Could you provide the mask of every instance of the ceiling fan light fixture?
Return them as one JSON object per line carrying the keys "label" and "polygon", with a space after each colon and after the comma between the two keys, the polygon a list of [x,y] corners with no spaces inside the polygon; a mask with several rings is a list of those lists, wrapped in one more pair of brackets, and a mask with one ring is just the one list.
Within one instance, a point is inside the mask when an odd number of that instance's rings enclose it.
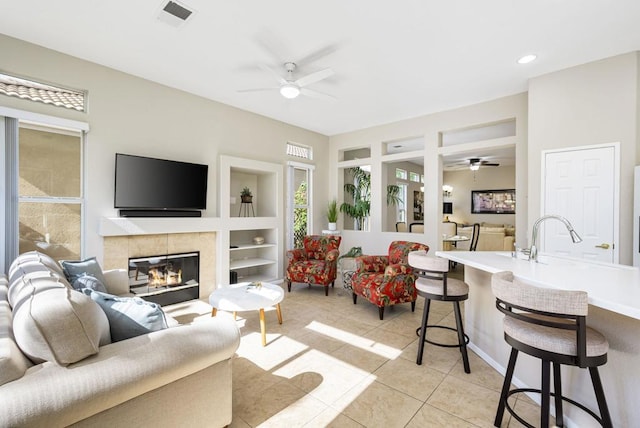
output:
{"label": "ceiling fan light fixture", "polygon": [[299,96],[300,94],[300,88],[296,85],[289,83],[285,84],[283,84],[280,88],[280,92],[282,96],[288,99],[293,99]]}
{"label": "ceiling fan light fixture", "polygon": [[517,62],[519,64],[527,64],[534,61],[537,57],[537,55],[533,54],[527,54],[529,55],[525,55],[518,59]]}
{"label": "ceiling fan light fixture", "polygon": [[480,164],[478,163],[474,163],[469,166],[469,167],[471,171],[475,171],[479,170],[480,166]]}

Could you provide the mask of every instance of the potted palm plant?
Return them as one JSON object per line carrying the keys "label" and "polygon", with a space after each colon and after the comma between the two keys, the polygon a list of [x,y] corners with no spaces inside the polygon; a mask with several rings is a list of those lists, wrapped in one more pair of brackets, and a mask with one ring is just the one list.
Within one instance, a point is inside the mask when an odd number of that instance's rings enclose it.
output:
{"label": "potted palm plant", "polygon": [[[354,230],[365,230],[366,226],[366,221],[370,214],[371,190],[371,178],[368,172],[359,167],[353,167],[348,170],[353,178],[353,183],[344,183],[344,190],[350,197],[353,203],[343,202],[340,207],[340,211],[351,217],[354,221]],[[387,205],[395,205],[401,202],[400,193],[400,187],[396,185],[387,185],[386,201]]]}
{"label": "potted palm plant", "polygon": [[331,232],[337,230],[338,211],[337,202],[335,198],[328,203],[327,212],[328,228]]}
{"label": "potted palm plant", "polygon": [[240,194],[242,203],[252,203],[252,194],[251,190],[247,187],[245,186],[242,190]]}

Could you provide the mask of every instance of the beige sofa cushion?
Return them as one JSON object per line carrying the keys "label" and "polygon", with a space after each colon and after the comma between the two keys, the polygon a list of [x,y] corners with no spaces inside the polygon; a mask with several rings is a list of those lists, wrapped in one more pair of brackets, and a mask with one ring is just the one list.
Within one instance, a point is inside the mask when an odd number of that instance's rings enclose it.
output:
{"label": "beige sofa cushion", "polygon": [[7,298],[8,290],[8,282],[5,276],[0,274],[0,385],[10,382],[23,376],[26,371],[32,364],[23,354],[17,345],[13,334],[12,319],[12,312]]}
{"label": "beige sofa cushion", "polygon": [[19,255],[11,264],[8,271],[9,276],[10,280],[14,273],[14,271],[19,265],[28,264],[37,264],[42,265],[50,270],[55,272],[62,276],[64,276],[62,268],[56,261],[49,256],[45,254],[35,251],[31,251]]}
{"label": "beige sofa cushion", "polygon": [[87,296],[72,289],[55,277],[40,277],[17,280],[10,287],[21,287],[21,292],[15,295],[15,305],[13,305],[13,328],[16,341],[22,351],[35,363],[53,361],[60,365],[66,365],[83,359],[98,352],[99,345],[110,343],[109,326],[106,316],[99,306]]}

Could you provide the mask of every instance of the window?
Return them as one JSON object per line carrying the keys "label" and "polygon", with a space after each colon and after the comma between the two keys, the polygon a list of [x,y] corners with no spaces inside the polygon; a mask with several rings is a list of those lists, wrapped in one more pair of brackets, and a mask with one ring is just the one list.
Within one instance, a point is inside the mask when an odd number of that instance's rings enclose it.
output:
{"label": "window", "polygon": [[407,180],[407,172],[405,169],[397,168],[396,169],[396,173],[395,175],[397,179]]}
{"label": "window", "polygon": [[287,142],[286,153],[287,155],[304,159],[312,160],[312,151],[311,147],[306,146],[290,142]]}
{"label": "window", "polygon": [[409,180],[413,182],[420,182],[420,174],[419,174],[415,172],[410,172],[409,175]]}
{"label": "window", "polygon": [[62,87],[55,85],[42,83],[5,74],[0,73],[0,93],[9,96],[57,106],[84,112],[86,104],[86,92]]}
{"label": "window", "polygon": [[312,229],[311,217],[312,207],[312,172],[315,166],[290,162],[288,169],[288,203],[287,238],[287,249],[302,248],[304,236],[310,234]]}
{"label": "window", "polygon": [[81,258],[83,197],[82,174],[82,136],[81,132],[65,131],[20,123],[18,137],[19,156],[18,163],[18,189],[19,253],[35,250],[45,253],[57,260],[77,258]]}
{"label": "window", "polygon": [[399,196],[401,200],[396,206],[397,213],[396,220],[398,222],[402,222],[407,223],[406,205],[408,190],[408,186],[404,183],[398,182],[397,185],[400,189],[400,193]]}

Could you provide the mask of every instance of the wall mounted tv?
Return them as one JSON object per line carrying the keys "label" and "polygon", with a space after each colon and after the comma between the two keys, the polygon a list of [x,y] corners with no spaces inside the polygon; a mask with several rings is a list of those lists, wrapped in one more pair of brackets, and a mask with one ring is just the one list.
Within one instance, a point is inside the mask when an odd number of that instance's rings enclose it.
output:
{"label": "wall mounted tv", "polygon": [[208,165],[189,163],[116,153],[115,162],[115,190],[114,207],[120,209],[120,215],[134,217],[185,216],[201,216],[201,210],[206,208]]}

